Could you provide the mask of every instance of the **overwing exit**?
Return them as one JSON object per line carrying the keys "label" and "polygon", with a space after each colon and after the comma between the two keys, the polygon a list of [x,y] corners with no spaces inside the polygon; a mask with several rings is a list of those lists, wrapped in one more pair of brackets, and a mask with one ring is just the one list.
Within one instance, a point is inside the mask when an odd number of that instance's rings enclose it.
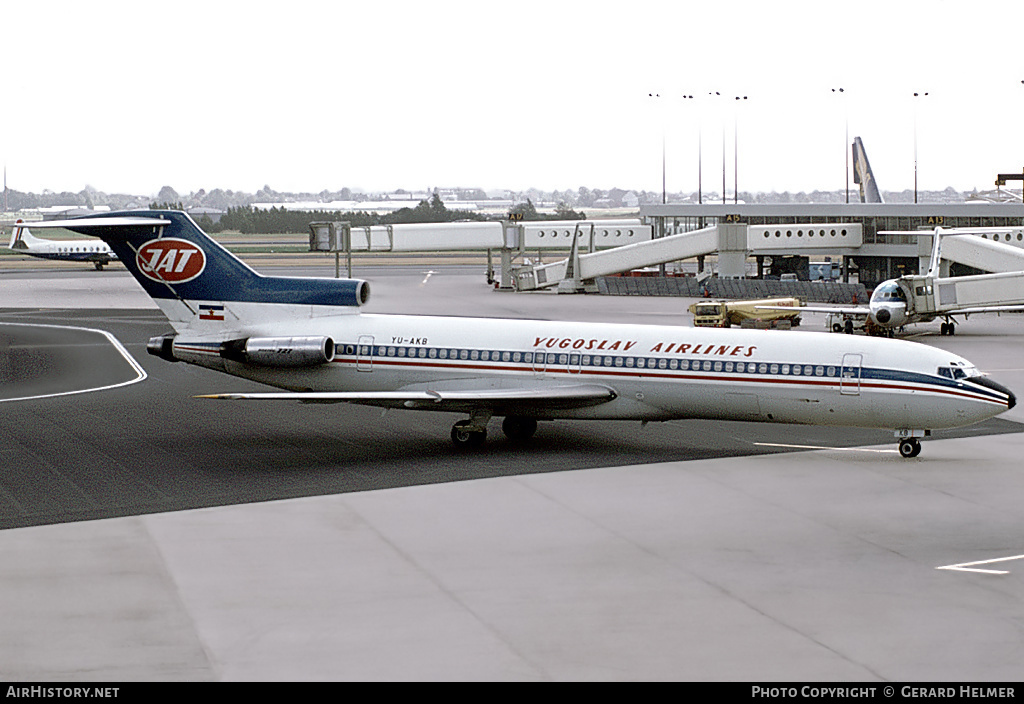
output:
{"label": "overwing exit", "polygon": [[148,351],[170,362],[185,362],[276,387],[275,391],[256,393],[212,393],[204,397],[227,400],[353,403],[390,408],[440,411],[465,415],[452,426],[451,439],[461,448],[483,444],[491,418],[503,418],[502,429],[511,440],[526,440],[541,422],[559,419],[661,421],[692,418],[883,428],[893,431],[903,457],[915,457],[932,429],[970,425],[1013,408],[1016,395],[955,354],[912,342],[811,333],[779,334],[756,330],[360,313],[369,296],[369,284],[362,280],[261,276],[204,234],[185,212],[141,211],[98,215],[58,223],[61,227],[102,238],[164,312],[174,331],[149,340]]}

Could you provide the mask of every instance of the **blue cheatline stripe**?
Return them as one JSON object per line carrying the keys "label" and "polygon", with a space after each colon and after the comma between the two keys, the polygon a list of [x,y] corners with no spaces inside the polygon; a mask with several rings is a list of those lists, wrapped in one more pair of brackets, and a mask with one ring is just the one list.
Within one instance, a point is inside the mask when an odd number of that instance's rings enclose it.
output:
{"label": "blue cheatline stripe", "polygon": [[199,247],[206,256],[206,265],[201,275],[190,281],[169,284],[152,280],[141,272],[136,262],[136,253],[143,245],[157,237],[156,227],[118,226],[99,228],[93,225],[76,229],[73,219],[67,221],[66,228],[79,233],[97,236],[107,243],[151,297],[158,299],[208,300],[303,305],[342,306],[357,306],[366,301],[367,285],[363,280],[277,277],[268,277],[260,275],[201,231],[186,213],[174,211],[123,211],[90,216],[84,219],[92,223],[107,217],[147,217],[170,221],[160,237],[185,240]]}

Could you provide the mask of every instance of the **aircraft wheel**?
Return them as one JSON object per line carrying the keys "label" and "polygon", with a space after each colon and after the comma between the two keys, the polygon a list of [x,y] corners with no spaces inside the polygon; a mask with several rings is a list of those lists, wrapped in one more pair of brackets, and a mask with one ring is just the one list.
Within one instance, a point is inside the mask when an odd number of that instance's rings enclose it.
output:
{"label": "aircraft wheel", "polygon": [[899,451],[902,457],[907,458],[917,457],[920,453],[922,448],[918,438],[907,438],[900,441],[899,446]]}
{"label": "aircraft wheel", "polygon": [[470,427],[470,421],[465,420],[454,423],[451,433],[451,438],[454,444],[461,448],[475,448],[480,446],[486,441],[486,429],[474,429]]}
{"label": "aircraft wheel", "polygon": [[843,329],[842,325],[838,323],[834,323],[832,326],[832,331],[835,333],[840,333],[844,330]]}
{"label": "aircraft wheel", "polygon": [[531,438],[537,430],[537,421],[532,418],[509,416],[502,421],[502,429],[507,438],[514,441],[525,441]]}
{"label": "aircraft wheel", "polygon": [[103,267],[103,263],[101,262],[96,262],[95,261],[94,266],[97,271],[102,271]]}

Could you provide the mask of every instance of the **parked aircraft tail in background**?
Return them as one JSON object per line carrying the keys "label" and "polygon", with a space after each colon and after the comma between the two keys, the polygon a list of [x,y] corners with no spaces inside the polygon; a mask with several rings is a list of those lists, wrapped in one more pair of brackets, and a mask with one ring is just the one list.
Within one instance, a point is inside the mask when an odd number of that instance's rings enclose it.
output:
{"label": "parked aircraft tail in background", "polygon": [[884,203],[868,160],[864,146],[860,137],[855,137],[852,145],[853,159],[854,182],[860,186],[860,199],[862,203]]}

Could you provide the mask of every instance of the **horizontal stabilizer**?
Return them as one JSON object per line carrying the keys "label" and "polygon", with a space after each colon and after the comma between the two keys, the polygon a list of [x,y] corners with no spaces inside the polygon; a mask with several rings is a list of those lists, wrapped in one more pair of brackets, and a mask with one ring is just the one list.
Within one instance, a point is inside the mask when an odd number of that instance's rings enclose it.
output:
{"label": "horizontal stabilizer", "polygon": [[89,230],[134,227],[144,227],[148,228],[171,225],[170,220],[142,217],[122,216],[120,217],[94,218],[77,218],[62,220],[39,221],[31,223],[31,229],[72,229],[87,235]]}

